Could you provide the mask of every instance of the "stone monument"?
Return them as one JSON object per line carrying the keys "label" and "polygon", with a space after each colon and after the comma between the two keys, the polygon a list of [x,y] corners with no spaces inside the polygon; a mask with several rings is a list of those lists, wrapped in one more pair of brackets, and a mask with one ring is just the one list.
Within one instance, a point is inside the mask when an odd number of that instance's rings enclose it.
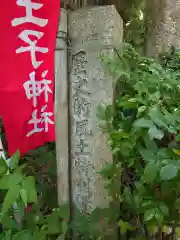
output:
{"label": "stone monument", "polygon": [[[96,115],[98,108],[101,104],[107,104],[112,103],[113,95],[113,81],[106,72],[100,61],[99,57],[103,54],[113,55],[114,49],[119,49],[123,39],[123,23],[121,18],[114,6],[99,6],[95,7],[81,9],[68,13],[68,33],[71,40],[70,59],[68,63],[69,73],[69,111],[70,141],[71,177],[71,185],[73,202],[83,213],[90,213],[97,207],[105,207],[108,203],[107,193],[104,188],[104,183],[101,177],[97,172],[101,170],[107,163],[112,161],[112,155],[107,143],[107,138],[100,128],[98,119]],[[62,141],[66,138],[61,135]]]}

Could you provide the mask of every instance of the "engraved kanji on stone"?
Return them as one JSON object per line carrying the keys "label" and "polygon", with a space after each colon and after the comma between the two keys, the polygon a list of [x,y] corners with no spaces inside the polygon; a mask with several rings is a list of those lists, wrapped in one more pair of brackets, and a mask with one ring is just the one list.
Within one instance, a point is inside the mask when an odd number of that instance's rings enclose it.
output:
{"label": "engraved kanji on stone", "polygon": [[76,145],[76,147],[77,147],[79,151],[76,152],[76,154],[85,155],[92,155],[90,153],[86,148],[90,147],[89,146],[88,143],[85,142],[85,139],[80,138],[82,139],[79,140],[79,144]]}
{"label": "engraved kanji on stone", "polygon": [[89,101],[83,96],[79,94],[78,96],[78,93],[74,99],[73,107],[74,113],[76,116],[80,117],[82,115],[84,117],[89,117],[90,115],[91,105],[90,101]]}
{"label": "engraved kanji on stone", "polygon": [[80,89],[85,88],[85,90],[88,86],[88,78],[86,73],[84,72],[82,73],[77,75],[77,80],[78,81],[74,82],[75,86],[76,89]]}
{"label": "engraved kanji on stone", "polygon": [[91,160],[89,157],[90,156],[81,156],[77,153],[76,152],[75,157],[74,164],[75,168],[80,170],[81,172],[82,168],[85,169],[89,170],[90,167],[93,168]]}
{"label": "engraved kanji on stone", "polygon": [[39,119],[38,117],[38,110],[36,109],[33,111],[31,120],[28,121],[29,126],[30,125],[33,125],[33,129],[29,132],[28,132],[26,136],[29,137],[36,133],[39,133],[43,131],[48,132],[49,128],[49,125],[55,124],[54,123],[51,119],[51,118],[53,115],[53,113],[51,112],[46,112],[47,105],[46,105],[41,108],[41,111]]}
{"label": "engraved kanji on stone", "polygon": [[76,74],[83,71],[86,71],[85,66],[86,68],[87,62],[87,56],[86,52],[82,51],[80,51],[80,52],[74,55],[73,56],[73,73]]}
{"label": "engraved kanji on stone", "polygon": [[52,81],[45,78],[48,72],[49,71],[44,71],[42,74],[42,80],[36,80],[36,74],[34,70],[29,76],[30,78],[30,80],[29,80],[23,84],[26,94],[27,98],[33,100],[33,106],[36,107],[37,105],[37,98],[44,92],[45,102],[48,103],[48,97],[49,93],[52,94],[54,94],[53,93],[49,85],[53,82]]}
{"label": "engraved kanji on stone", "polygon": [[88,125],[89,121],[86,119],[80,121],[76,121],[76,133],[78,136],[82,136],[89,135],[91,134],[91,130],[90,130]]}
{"label": "engraved kanji on stone", "polygon": [[32,23],[41,27],[45,27],[48,23],[48,19],[41,18],[34,16],[33,15],[33,10],[38,10],[42,8],[43,6],[43,4],[41,3],[37,3],[33,2],[30,0],[17,0],[16,3],[18,6],[23,7],[24,7],[26,12],[25,16],[13,19],[11,23],[13,27],[14,26],[17,26],[26,23]]}
{"label": "engraved kanji on stone", "polygon": [[83,191],[83,187],[81,191],[80,190],[81,195],[78,196],[77,194],[75,201],[77,204],[79,208],[79,210],[80,208],[82,212],[87,212],[88,208],[88,204],[90,203],[90,199],[89,201],[88,196],[85,195],[85,196],[82,195]]}
{"label": "engraved kanji on stone", "polygon": [[[43,60],[39,61],[36,58],[36,52],[41,53],[43,54],[48,53],[49,49],[45,47],[40,47],[36,45],[38,41],[39,40],[43,37],[44,33],[39,31],[31,30],[23,30],[18,36],[21,40],[28,44],[28,46],[22,46],[15,50],[17,54],[28,52],[30,52],[31,57],[31,61],[34,68],[37,69],[43,62]],[[38,39],[36,40],[31,40],[30,36],[36,37]]]}

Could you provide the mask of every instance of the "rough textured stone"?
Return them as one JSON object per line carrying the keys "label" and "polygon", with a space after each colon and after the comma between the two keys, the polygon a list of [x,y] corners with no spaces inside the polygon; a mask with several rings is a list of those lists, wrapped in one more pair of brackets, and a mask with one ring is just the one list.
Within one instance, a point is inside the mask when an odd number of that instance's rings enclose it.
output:
{"label": "rough textured stone", "polygon": [[92,49],[93,51],[104,48],[108,46],[119,48],[119,45],[122,40],[123,32],[123,23],[121,18],[114,6],[98,6],[100,7],[95,7],[82,9],[69,13],[69,18],[68,23],[69,21],[68,29],[70,38],[72,42],[73,49],[84,48]]}
{"label": "rough textured stone", "polygon": [[157,54],[166,50],[172,45],[178,48],[180,47],[180,13],[179,15],[180,9],[180,0],[148,0],[147,2],[149,18],[148,21],[149,22],[148,27],[147,43],[146,47],[147,53],[150,56],[157,56]]}
{"label": "rough textured stone", "polygon": [[69,170],[68,168],[69,164],[68,159],[69,159],[68,154],[69,150],[68,139],[68,89],[67,66],[67,47],[66,43],[62,38],[63,34],[67,35],[67,12],[65,9],[61,9],[60,16],[60,22],[57,37],[55,56],[55,107],[56,129],[56,144],[57,166],[57,177],[58,191],[58,195],[59,205],[63,204],[68,203],[69,197],[69,189],[68,174]]}
{"label": "rough textured stone", "polygon": [[104,70],[99,60],[100,54],[113,54],[113,48],[119,48],[122,42],[123,30],[123,24],[121,19],[114,6],[105,6],[101,7],[95,7],[82,9],[69,13],[68,20],[69,23],[68,28],[69,35],[72,42],[71,56],[72,60],[70,67],[70,112],[71,134],[71,161],[72,190],[73,200],[82,212],[91,212],[94,208],[106,206],[108,202],[107,193],[105,192],[103,180],[97,172],[107,163],[112,161],[112,156],[107,143],[107,138],[100,129],[98,120],[96,115],[98,106],[102,104],[107,104],[112,102],[113,94],[113,83],[111,79]]}

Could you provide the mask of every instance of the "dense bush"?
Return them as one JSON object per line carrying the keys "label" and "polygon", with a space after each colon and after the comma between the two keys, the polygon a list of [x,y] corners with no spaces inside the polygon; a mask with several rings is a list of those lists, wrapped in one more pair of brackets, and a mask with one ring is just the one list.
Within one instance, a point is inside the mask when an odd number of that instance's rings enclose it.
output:
{"label": "dense bush", "polygon": [[[119,223],[121,235],[126,235],[127,239],[134,239],[137,237],[143,237],[143,239],[152,239],[152,234],[157,234],[157,239],[162,239],[165,226],[172,226],[172,234],[179,233],[177,227],[180,222],[180,217],[179,213],[180,207],[180,115],[180,86],[179,82],[180,72],[179,68],[180,58],[180,52],[174,50],[162,55],[159,61],[147,58],[140,55],[129,45],[125,45],[123,51],[118,53],[116,59],[112,60],[103,59],[112,74],[117,81],[117,90],[115,106],[109,106],[106,110],[107,129],[109,136],[109,142],[114,154],[114,164],[106,167],[102,174],[111,179],[109,183],[109,190],[113,193],[114,199],[117,203],[115,207],[119,207]],[[117,172],[121,173],[121,181],[117,173]]]}

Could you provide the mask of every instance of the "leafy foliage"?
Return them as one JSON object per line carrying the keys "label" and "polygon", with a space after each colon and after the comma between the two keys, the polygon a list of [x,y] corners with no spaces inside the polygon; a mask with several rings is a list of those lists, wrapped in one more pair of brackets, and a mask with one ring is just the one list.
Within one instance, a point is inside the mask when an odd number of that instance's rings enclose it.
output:
{"label": "leafy foliage", "polygon": [[[102,58],[111,73],[117,81],[117,89],[115,106],[108,106],[106,110],[111,109],[106,116],[107,130],[109,137],[109,142],[114,155],[114,163],[101,173],[109,182],[108,187],[116,207],[119,212],[119,223],[121,235],[125,235],[130,239],[135,239],[135,237],[142,237],[149,240],[154,232],[158,235],[157,239],[161,239],[164,227],[169,225],[174,227],[180,223],[179,207],[180,185],[180,144],[179,140],[180,126],[180,92],[179,77],[180,71],[178,67],[179,59],[179,52],[174,49],[162,56],[160,61],[155,60],[144,57],[138,53],[129,45],[124,45],[123,51],[119,52],[114,60],[110,59]],[[119,187],[113,187],[118,185],[119,183]]]}
{"label": "leafy foliage", "polygon": [[142,53],[144,52],[144,46],[146,38],[146,25],[147,19],[146,21],[147,16],[146,9],[146,1],[144,0],[119,0],[121,1],[117,1],[117,9],[119,12],[121,17],[122,17],[124,24],[124,41],[129,43],[133,45],[136,49],[137,50]]}
{"label": "leafy foliage", "polygon": [[11,158],[6,161],[4,159],[0,159],[0,167],[1,171],[0,180],[0,188],[2,196],[0,210],[0,220],[2,228],[2,232],[0,236],[0,239],[28,239],[33,240],[40,239],[38,240],[51,239],[65,239],[65,235],[67,231],[67,227],[69,216],[67,211],[65,212],[62,206],[62,213],[60,209],[53,209],[48,212],[42,212],[41,206],[38,195],[36,189],[36,182],[34,177],[29,175],[25,174],[25,169],[27,166],[27,164],[18,165],[20,156],[18,151]]}

